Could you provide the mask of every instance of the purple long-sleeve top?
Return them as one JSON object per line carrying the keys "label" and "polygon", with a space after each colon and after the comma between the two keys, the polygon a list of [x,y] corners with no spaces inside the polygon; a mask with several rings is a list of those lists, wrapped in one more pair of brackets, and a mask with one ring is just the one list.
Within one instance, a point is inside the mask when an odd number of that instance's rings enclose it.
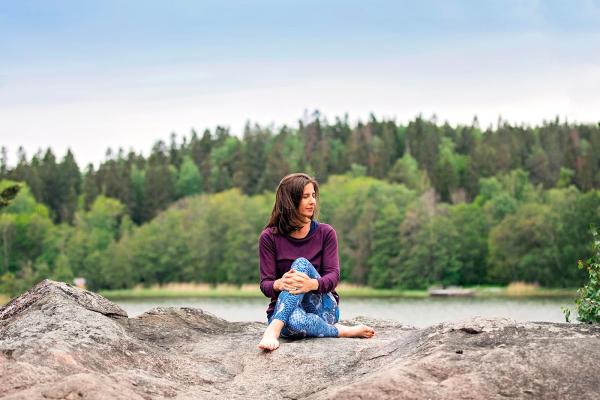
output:
{"label": "purple long-sleeve top", "polygon": [[300,257],[307,258],[321,276],[318,280],[319,288],[314,292],[323,293],[331,292],[339,304],[339,297],[335,290],[340,278],[340,272],[337,237],[334,228],[327,224],[319,223],[312,233],[301,239],[293,238],[287,235],[273,233],[270,227],[262,231],[259,238],[260,280],[260,288],[264,295],[271,298],[267,311],[267,317],[270,317],[274,310],[275,303],[280,292],[275,290],[273,286],[275,280],[280,278],[289,270],[294,260]]}

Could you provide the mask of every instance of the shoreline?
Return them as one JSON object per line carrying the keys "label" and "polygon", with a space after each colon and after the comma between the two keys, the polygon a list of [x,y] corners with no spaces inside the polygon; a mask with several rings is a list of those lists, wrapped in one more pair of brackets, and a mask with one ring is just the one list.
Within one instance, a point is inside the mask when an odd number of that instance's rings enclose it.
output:
{"label": "shoreline", "polygon": [[[101,290],[97,293],[110,300],[140,300],[163,299],[192,298],[265,298],[257,285],[243,285],[239,287],[232,285],[220,285],[213,287],[206,284],[169,284],[162,286],[156,286],[148,288],[138,287],[131,289],[109,290]],[[510,286],[476,287],[464,287],[474,290],[475,294],[471,298],[500,298],[513,299],[552,298],[575,299],[577,289],[547,288],[529,286],[516,288]],[[395,298],[402,299],[419,299],[430,298],[428,290],[375,289],[368,287],[340,284],[336,291],[342,298],[375,299]],[[0,293],[0,305],[6,304],[11,298]],[[450,295],[448,298],[457,298]]]}

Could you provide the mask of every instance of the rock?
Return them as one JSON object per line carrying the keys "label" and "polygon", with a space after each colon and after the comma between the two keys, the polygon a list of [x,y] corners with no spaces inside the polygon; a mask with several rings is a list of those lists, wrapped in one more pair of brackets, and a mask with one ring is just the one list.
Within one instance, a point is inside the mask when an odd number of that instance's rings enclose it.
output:
{"label": "rock", "polygon": [[122,309],[99,295],[61,283],[45,280],[0,309],[0,397],[8,399],[302,399],[485,399],[504,398],[595,399],[600,391],[600,326],[533,322],[519,323],[506,319],[477,318],[419,329],[405,326],[396,321],[359,318],[345,323],[369,323],[378,333],[373,339],[326,339],[282,340],[280,349],[269,354],[256,347],[265,327],[263,323],[233,323],[194,308],[157,308],[130,319]]}

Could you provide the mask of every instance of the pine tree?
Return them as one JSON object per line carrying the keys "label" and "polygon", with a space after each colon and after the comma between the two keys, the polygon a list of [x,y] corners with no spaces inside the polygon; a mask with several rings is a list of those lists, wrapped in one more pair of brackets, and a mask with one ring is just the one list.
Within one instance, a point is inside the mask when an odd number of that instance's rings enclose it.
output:
{"label": "pine tree", "polygon": [[135,164],[131,167],[131,177],[130,175],[132,191],[132,204],[130,207],[130,215],[133,222],[139,225],[144,221],[145,215],[145,170],[141,169]]}
{"label": "pine tree", "polygon": [[51,149],[48,148],[42,159],[39,171],[42,186],[41,201],[50,208],[53,220],[57,223],[62,222],[62,216],[61,209],[64,198],[64,189],[61,185],[60,172],[54,155]]}
{"label": "pine tree", "polygon": [[4,146],[2,146],[0,152],[0,180],[4,179],[8,177],[8,161],[7,148]]}
{"label": "pine tree", "polygon": [[253,129],[247,124],[244,131],[243,139],[238,148],[238,155],[236,158],[232,180],[235,187],[241,188],[242,192],[246,194],[251,195],[262,192],[264,188],[263,178],[266,161],[266,157],[265,153],[268,149],[272,151],[270,144],[271,140],[271,132],[267,129],[264,130],[257,126]]}
{"label": "pine tree", "polygon": [[143,216],[145,221],[152,219],[159,211],[164,209],[175,199],[175,180],[171,170],[164,142],[159,141],[154,146],[148,162],[148,166],[145,172],[144,187],[144,209]]}
{"label": "pine tree", "polygon": [[192,158],[199,169],[202,176],[203,188],[205,192],[211,192],[212,190],[210,179],[211,173],[211,159],[210,155],[212,150],[212,140],[210,130],[205,130],[201,139],[198,139],[195,131],[192,131],[192,137],[190,141],[190,152]]}
{"label": "pine tree", "polygon": [[72,153],[69,148],[62,161],[58,166],[59,182],[62,189],[61,204],[59,211],[61,221],[72,223],[75,212],[77,208],[77,203],[78,197],[81,191],[81,173]]}
{"label": "pine tree", "polygon": [[96,179],[96,176],[93,164],[89,163],[84,174],[82,186],[82,191],[84,208],[87,212],[100,192]]}

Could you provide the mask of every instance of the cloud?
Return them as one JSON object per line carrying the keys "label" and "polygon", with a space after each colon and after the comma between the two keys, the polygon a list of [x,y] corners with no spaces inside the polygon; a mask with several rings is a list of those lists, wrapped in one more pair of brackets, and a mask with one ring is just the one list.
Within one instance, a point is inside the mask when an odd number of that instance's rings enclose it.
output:
{"label": "cloud", "polygon": [[108,69],[91,67],[55,69],[4,69],[0,97],[0,138],[13,152],[22,144],[30,153],[41,147],[52,146],[59,155],[71,147],[81,165],[102,160],[107,147],[127,149],[131,147],[147,154],[155,140],[167,138],[170,133],[188,134],[192,126],[200,131],[218,125],[227,125],[240,134],[247,119],[261,124],[296,125],[304,110],[320,109],[330,119],[348,113],[352,119],[366,119],[371,112],[407,122],[420,112],[427,116],[436,113],[441,121],[447,120],[453,123],[469,123],[476,114],[483,126],[494,123],[500,114],[509,121],[534,124],[558,116],[585,122],[598,121],[600,69],[600,35],[565,36],[535,32],[511,35],[461,36],[448,38],[417,48],[400,43],[391,53],[349,56],[307,57],[303,54],[285,58],[252,58],[244,61],[178,62],[141,66],[114,66]]}

